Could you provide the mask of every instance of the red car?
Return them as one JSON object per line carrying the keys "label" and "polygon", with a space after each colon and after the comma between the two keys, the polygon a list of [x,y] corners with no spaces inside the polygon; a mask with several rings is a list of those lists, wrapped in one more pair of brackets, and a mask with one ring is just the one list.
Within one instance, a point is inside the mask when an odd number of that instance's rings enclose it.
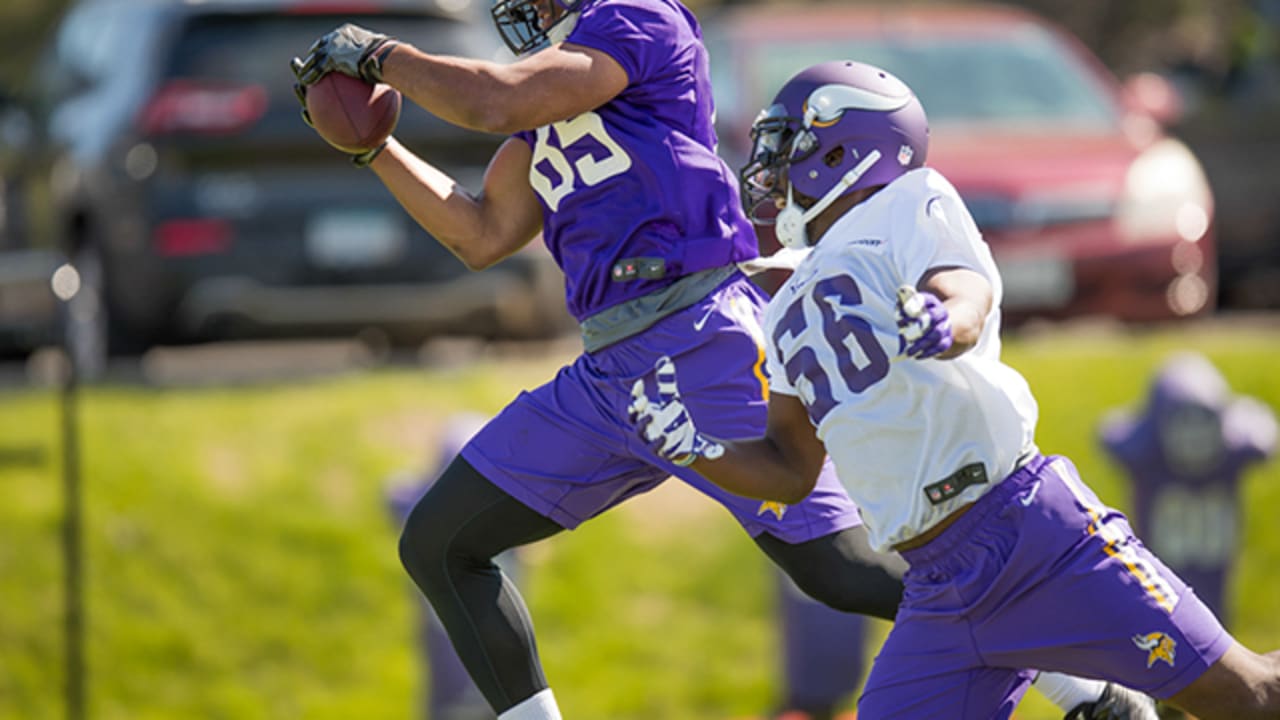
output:
{"label": "red car", "polygon": [[1212,196],[1199,162],[1183,143],[1165,134],[1160,124],[1177,114],[1176,94],[1155,75],[1139,75],[1122,84],[1077,40],[1032,13],[998,6],[772,5],[733,7],[705,19],[719,118],[722,153],[735,168],[746,155],[750,122],[792,74],[819,61],[847,58],[883,67],[909,84],[921,99],[931,124],[928,163],[948,177],[966,201],[1001,268],[1005,286],[1004,312],[1009,321],[1104,314],[1130,322],[1197,316],[1213,311],[1217,277]]}

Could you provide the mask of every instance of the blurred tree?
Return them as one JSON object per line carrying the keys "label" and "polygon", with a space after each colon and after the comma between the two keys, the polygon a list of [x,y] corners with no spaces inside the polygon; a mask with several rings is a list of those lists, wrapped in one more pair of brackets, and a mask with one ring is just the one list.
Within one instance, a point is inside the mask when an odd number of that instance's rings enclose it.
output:
{"label": "blurred tree", "polygon": [[6,50],[0,58],[0,89],[12,89],[20,86],[30,66],[34,61],[48,31],[72,0],[3,0],[0,4],[0,46]]}
{"label": "blurred tree", "polygon": [[1056,22],[1079,37],[1115,72],[1122,74],[1157,68],[1170,52],[1181,50],[1170,46],[1193,40],[1204,59],[1220,62],[1227,52],[1229,33],[1225,31],[1232,18],[1240,14],[1245,0],[1129,0],[1120,3],[1109,0],[1083,0],[1069,4],[1051,0],[1013,0],[1007,3],[1022,6]]}

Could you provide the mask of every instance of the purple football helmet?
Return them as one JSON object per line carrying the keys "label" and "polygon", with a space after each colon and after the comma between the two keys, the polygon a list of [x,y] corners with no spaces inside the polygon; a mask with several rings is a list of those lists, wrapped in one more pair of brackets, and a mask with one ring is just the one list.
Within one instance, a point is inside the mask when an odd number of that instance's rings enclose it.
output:
{"label": "purple football helmet", "polygon": [[[494,0],[491,9],[491,15],[503,40],[516,56],[526,54],[563,40],[575,25],[579,10],[589,0]],[[548,11],[555,10],[559,13],[549,13],[551,19],[544,28],[540,7]]]}
{"label": "purple football helmet", "polygon": [[[762,111],[751,128],[752,150],[748,162],[740,171],[743,202],[754,222],[768,222],[773,208],[780,208],[777,219],[779,241],[791,248],[809,244],[803,232],[805,225],[837,198],[851,191],[886,184],[910,170],[924,166],[927,153],[929,131],[925,111],[910,88],[893,75],[877,67],[853,61],[834,61],[817,64],[797,73],[780,89],[771,106]],[[815,201],[807,210],[794,205],[793,191]]]}

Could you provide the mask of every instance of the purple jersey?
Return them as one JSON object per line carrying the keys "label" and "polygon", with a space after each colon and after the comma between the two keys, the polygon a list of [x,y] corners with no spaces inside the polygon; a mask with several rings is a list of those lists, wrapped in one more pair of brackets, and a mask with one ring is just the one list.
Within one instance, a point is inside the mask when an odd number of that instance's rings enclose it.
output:
{"label": "purple jersey", "polygon": [[595,110],[518,135],[534,150],[529,180],[544,208],[544,241],[564,273],[568,310],[580,320],[621,302],[657,291],[682,276],[757,256],[755,233],[742,212],[735,176],[716,153],[708,59],[695,16],[674,0],[588,0],[567,42],[607,52],[626,71],[630,83],[617,97]]}
{"label": "purple jersey", "polygon": [[1102,444],[1128,473],[1133,487],[1134,524],[1142,539],[1191,586],[1220,617],[1225,617],[1227,584],[1238,549],[1239,487],[1244,469],[1272,454],[1276,441],[1276,422],[1270,410],[1252,398],[1232,397],[1222,376],[1206,359],[1197,355],[1181,354],[1165,364],[1154,379],[1146,408],[1140,413],[1115,412],[1101,426]]}

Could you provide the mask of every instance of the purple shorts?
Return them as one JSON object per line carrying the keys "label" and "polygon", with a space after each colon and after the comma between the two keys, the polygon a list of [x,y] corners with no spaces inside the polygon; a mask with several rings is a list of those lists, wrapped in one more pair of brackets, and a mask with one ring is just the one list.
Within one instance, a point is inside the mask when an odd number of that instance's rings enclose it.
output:
{"label": "purple shorts", "polygon": [[1194,592],[1136,539],[1124,515],[1103,505],[1066,458],[1038,456],[976,502],[963,516],[923,547],[901,553],[911,567],[904,578],[905,592],[894,626],[874,664],[858,708],[860,720],[927,718],[1007,718],[1026,688],[1033,668],[1117,682],[1163,699],[1182,690],[1222,656],[1233,640]]}
{"label": "purple shorts", "polygon": [[807,541],[861,524],[856,509],[828,462],[814,492],[802,503],[790,506],[747,499],[724,491],[687,468],[679,468],[648,451],[627,415],[633,381],[652,373],[656,360],[666,354],[677,366],[681,395],[697,427],[708,435],[727,439],[763,436],[767,417],[764,351],[758,320],[767,298],[745,276],[735,275],[697,304],[666,317],[646,331],[575,359],[548,383],[520,395],[475,436],[461,455],[489,480],[531,508],[569,529],[630,497],[652,489],[673,474],[725,506],[752,537],[767,532],[791,544]]}

